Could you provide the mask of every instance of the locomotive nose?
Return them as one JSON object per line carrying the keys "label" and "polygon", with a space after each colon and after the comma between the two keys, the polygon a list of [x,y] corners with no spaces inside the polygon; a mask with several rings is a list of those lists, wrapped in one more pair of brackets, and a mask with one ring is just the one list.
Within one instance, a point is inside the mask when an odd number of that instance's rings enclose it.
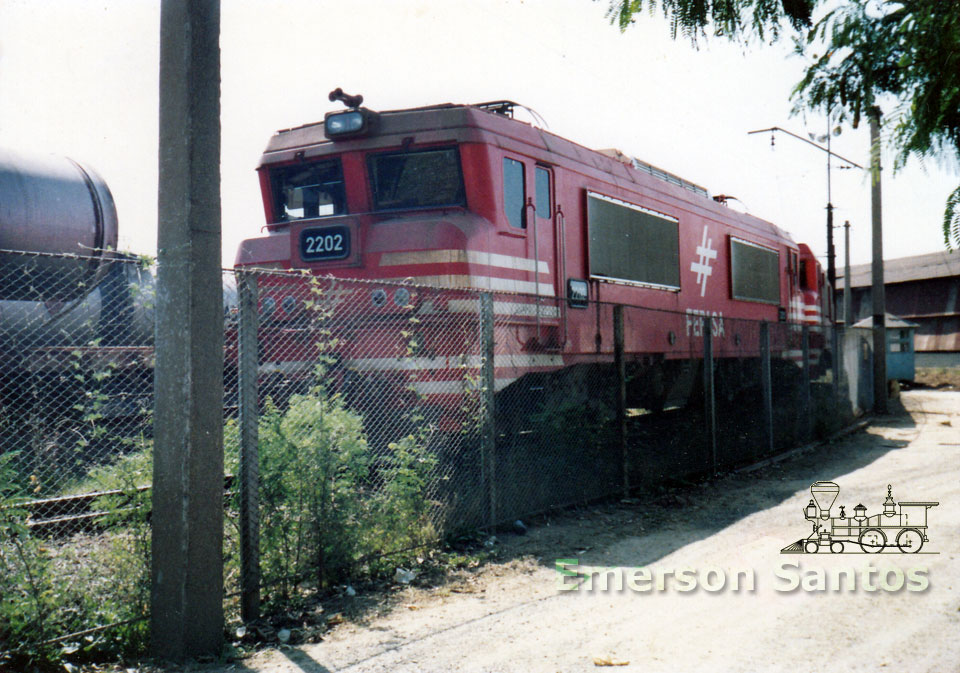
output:
{"label": "locomotive nose", "polygon": [[820,517],[825,520],[829,518],[829,512],[837,497],[839,492],[839,486],[833,482],[818,481],[811,486],[810,491],[820,511]]}

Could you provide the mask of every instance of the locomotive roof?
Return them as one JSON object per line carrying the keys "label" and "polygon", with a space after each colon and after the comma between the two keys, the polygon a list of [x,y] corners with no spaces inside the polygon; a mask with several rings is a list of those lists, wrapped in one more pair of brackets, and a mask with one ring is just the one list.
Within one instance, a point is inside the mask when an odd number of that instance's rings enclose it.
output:
{"label": "locomotive roof", "polygon": [[613,150],[594,150],[497,111],[514,104],[502,100],[496,104],[467,105],[447,103],[436,105],[378,112],[376,133],[368,136],[331,141],[325,137],[323,121],[279,131],[269,140],[258,167],[356,150],[393,149],[401,142],[414,137],[418,145],[456,141],[460,143],[492,143],[513,149],[548,163],[556,163],[557,155],[578,164],[588,173],[613,184],[633,183],[645,189],[668,194],[676,200],[703,211],[710,217],[736,222],[738,226],[759,235],[793,244],[793,239],[787,232],[764,220],[731,209],[712,200],[705,189],[667,172]]}

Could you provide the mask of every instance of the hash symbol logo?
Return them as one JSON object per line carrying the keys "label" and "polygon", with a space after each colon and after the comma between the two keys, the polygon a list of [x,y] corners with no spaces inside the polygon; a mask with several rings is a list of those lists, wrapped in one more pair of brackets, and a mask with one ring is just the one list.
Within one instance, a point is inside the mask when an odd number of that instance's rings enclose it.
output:
{"label": "hash symbol logo", "polygon": [[711,262],[717,258],[718,251],[712,248],[712,239],[708,239],[708,225],[704,225],[702,243],[696,248],[696,252],[699,257],[697,261],[691,263],[690,270],[697,274],[696,282],[701,285],[701,297],[705,296],[705,290],[708,277],[712,275]]}

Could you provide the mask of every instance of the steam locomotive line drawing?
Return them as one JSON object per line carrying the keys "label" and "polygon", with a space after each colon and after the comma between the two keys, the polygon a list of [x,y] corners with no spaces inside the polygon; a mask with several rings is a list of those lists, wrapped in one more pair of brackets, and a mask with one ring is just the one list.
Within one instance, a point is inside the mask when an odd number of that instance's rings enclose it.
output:
{"label": "steam locomotive line drawing", "polygon": [[839,516],[831,516],[831,511],[840,490],[836,483],[827,481],[817,481],[810,488],[812,498],[804,510],[804,518],[812,523],[812,531],[809,536],[783,548],[780,553],[817,553],[824,549],[834,553],[850,553],[858,548],[864,553],[880,553],[886,550],[897,550],[901,553],[919,553],[928,539],[927,513],[930,508],[938,506],[940,502],[895,502],[892,496],[892,486],[888,485],[882,513],[868,516],[862,503],[854,507],[853,516],[848,516],[843,505],[839,507]]}
{"label": "steam locomotive line drawing", "polygon": [[[595,151],[515,118],[519,104],[505,100],[473,105],[449,104],[378,112],[362,107],[362,96],[347,96],[338,88],[329,98],[343,101],[349,109],[328,112],[323,121],[277,132],[269,141],[258,166],[267,233],[241,242],[234,267],[238,269],[302,270],[321,277],[364,279],[371,283],[348,297],[366,308],[340,336],[335,355],[343,373],[380,381],[379,389],[402,388],[399,374],[410,367],[384,346],[412,315],[419,321],[421,354],[413,362],[423,374],[415,384],[440,423],[464,389],[463,372],[450,365],[460,353],[448,338],[450,327],[476,304],[452,298],[442,306],[417,299],[417,285],[497,292],[494,317],[513,332],[512,343],[495,345],[495,388],[500,399],[524,400],[547,389],[574,396],[614,352],[613,325],[599,319],[600,302],[661,310],[660,318],[627,323],[624,348],[629,375],[628,404],[656,411],[697,384],[693,363],[702,351],[703,335],[709,329],[720,368],[760,347],[728,332],[730,318],[790,324],[792,341],[778,346],[800,360],[800,326],[808,325],[813,359],[823,353],[825,329],[832,319],[829,287],[813,253],[775,225],[729,208],[726,195],[710,196],[705,188],[616,150]],[[293,279],[261,278],[260,299],[263,371],[309,377],[318,355],[297,335],[304,308]]]}

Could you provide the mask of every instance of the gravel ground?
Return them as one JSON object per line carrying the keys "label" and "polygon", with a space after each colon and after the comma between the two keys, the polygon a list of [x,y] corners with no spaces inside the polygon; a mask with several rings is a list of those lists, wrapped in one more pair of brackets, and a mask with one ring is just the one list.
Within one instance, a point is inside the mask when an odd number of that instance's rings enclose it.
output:
{"label": "gravel ground", "polygon": [[[334,627],[319,644],[268,650],[221,670],[269,673],[320,673],[328,671],[578,671],[619,664],[618,670],[651,672],[698,671],[960,671],[960,392],[915,390],[903,393],[901,412],[878,420],[866,430],[767,467],[645,499],[559,515],[536,523],[526,536],[511,536],[499,542],[499,561],[459,575],[440,587],[406,588],[394,595],[390,608]],[[811,532],[801,512],[810,498],[809,486],[817,480],[834,481],[842,488],[832,514],[863,502],[869,516],[880,512],[889,483],[896,501],[939,501],[929,512],[929,541],[920,553],[782,555],[779,550]],[[645,567],[655,576],[665,576],[663,591],[652,581],[646,590],[558,590],[557,558],[576,559],[581,566]],[[699,585],[684,592],[674,573],[687,568]],[[857,585],[838,584],[838,571],[849,571]],[[732,587],[737,572],[742,585]]]}

